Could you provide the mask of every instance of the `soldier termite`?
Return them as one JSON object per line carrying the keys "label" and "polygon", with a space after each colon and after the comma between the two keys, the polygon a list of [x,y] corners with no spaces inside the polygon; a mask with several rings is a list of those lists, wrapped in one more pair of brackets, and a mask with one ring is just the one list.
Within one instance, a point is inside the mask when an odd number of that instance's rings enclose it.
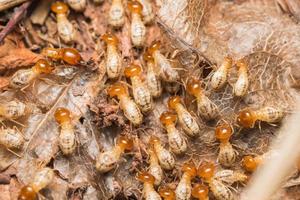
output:
{"label": "soldier termite", "polygon": [[232,67],[232,58],[230,57],[225,57],[222,64],[221,65],[213,74],[211,78],[211,82],[210,82],[213,89],[217,90],[222,88],[225,84],[227,81],[229,69]]}
{"label": "soldier termite", "polygon": [[68,6],[65,3],[58,1],[51,5],[51,8],[52,12],[56,13],[57,23],[57,28],[59,36],[61,37],[64,42],[69,43],[73,41],[74,41],[76,32],[72,24],[73,23],[70,23],[67,17],[69,10]]}
{"label": "soldier termite", "polygon": [[166,170],[170,170],[174,168],[175,166],[175,160],[173,156],[170,151],[169,151],[162,146],[161,142],[158,137],[152,136],[150,139],[150,144],[153,145],[153,150],[154,150],[156,154],[160,164],[162,168]]}
{"label": "soldier termite", "polygon": [[284,113],[282,109],[269,106],[267,106],[256,110],[249,108],[242,110],[238,113],[237,120],[237,124],[242,127],[247,128],[253,128],[255,124],[256,121],[261,121],[271,123],[279,122],[284,116]]}
{"label": "soldier termite", "polygon": [[14,88],[22,88],[28,85],[29,84],[41,74],[48,74],[52,72],[54,68],[45,60],[40,58],[32,68],[28,69],[23,69],[19,70],[11,77],[10,82],[10,86]]}
{"label": "soldier termite", "polygon": [[25,141],[23,136],[15,127],[14,129],[8,128],[1,128],[0,131],[0,144],[4,146],[9,149],[18,149],[22,148],[23,145]]}
{"label": "soldier termite", "polygon": [[65,48],[57,49],[49,47],[42,49],[42,55],[48,58],[55,60],[61,60],[68,64],[73,65],[78,65],[82,60],[82,58],[78,50],[74,48]]}
{"label": "soldier termite", "polygon": [[10,101],[3,103],[0,104],[0,116],[8,120],[14,120],[21,117],[26,115],[27,114],[31,111],[31,108],[29,106],[22,102],[18,100],[13,100],[11,101]]}
{"label": "soldier termite", "polygon": [[195,119],[187,110],[183,105],[181,102],[181,98],[178,96],[172,96],[174,97],[170,97],[168,101],[168,107],[171,109],[175,110],[178,116],[179,122],[182,127],[189,136],[196,136],[198,135],[200,131],[199,126],[196,121]]}
{"label": "soldier termite", "polygon": [[124,84],[116,83],[109,87],[107,91],[110,97],[118,96],[117,97],[120,102],[120,107],[123,111],[125,116],[129,121],[135,125],[137,125],[141,124],[143,120],[143,116],[140,111],[140,110],[136,104],[129,96],[127,92],[127,89]]}
{"label": "soldier termite", "polygon": [[164,125],[168,135],[168,139],[169,145],[173,153],[174,152],[176,154],[180,154],[184,153],[187,149],[187,144],[185,139],[183,136],[175,126],[176,124],[177,118],[176,114],[166,111],[161,114],[160,119],[161,123]]}
{"label": "soldier termite", "polygon": [[232,134],[233,134],[233,130],[231,125],[225,122],[223,124],[223,122],[217,126],[215,130],[215,134],[216,138],[220,141],[220,145],[219,148],[220,148],[218,156],[218,162],[222,165],[226,167],[228,167],[232,166],[236,159],[236,153],[229,141]]}
{"label": "soldier termite", "polygon": [[144,45],[146,37],[146,28],[142,20],[142,12],[143,8],[142,4],[137,1],[133,0],[134,1],[128,1],[128,8],[131,13],[131,39],[133,46],[137,47],[141,47]]}
{"label": "soldier termite", "polygon": [[131,150],[133,147],[133,143],[132,139],[129,138],[124,136],[120,136],[117,140],[117,142],[115,146],[112,149],[99,154],[96,161],[96,169],[101,173],[105,173],[115,168],[120,158],[126,149],[127,150]]}
{"label": "soldier termite", "polygon": [[209,199],[208,194],[209,190],[207,186],[203,184],[195,184],[192,190],[192,196],[197,199],[200,200],[207,200]]}
{"label": "soldier termite", "polygon": [[193,78],[192,78],[188,81],[187,85],[187,89],[188,93],[196,97],[197,102],[198,112],[204,119],[209,120],[217,118],[219,114],[219,110],[216,104],[213,103],[205,94],[202,88],[201,89],[201,85],[200,81]]}
{"label": "soldier termite", "polygon": [[116,78],[120,76],[122,69],[122,59],[120,54],[118,51],[118,45],[119,41],[117,37],[114,35],[110,33],[106,33],[108,34],[104,34],[101,38],[107,44],[106,61],[106,71],[109,78]]}
{"label": "soldier termite", "polygon": [[108,22],[110,25],[116,28],[118,28],[123,26],[125,22],[125,11],[124,9],[122,0],[112,0],[112,3],[109,11]]}
{"label": "soldier termite", "polygon": [[161,197],[165,200],[174,200],[176,199],[176,195],[175,193],[171,188],[167,187],[162,187],[160,188],[159,189],[159,193]]}
{"label": "soldier termite", "polygon": [[147,172],[140,172],[142,173],[138,173],[137,178],[140,181],[144,183],[143,188],[143,196],[145,200],[161,200],[161,198],[159,194],[155,191],[154,186],[155,179],[152,175]]}
{"label": "soldier termite", "polygon": [[159,164],[158,158],[156,154],[152,148],[150,148],[148,152],[149,152],[150,159],[149,160],[149,167],[148,172],[152,175],[154,176],[155,180],[154,184],[157,186],[160,185],[161,182],[163,178],[163,171],[160,165]]}
{"label": "soldier termite", "polygon": [[133,64],[132,63],[129,67],[125,68],[124,73],[126,77],[131,79],[131,80],[133,95],[135,101],[143,112],[147,112],[151,110],[152,108],[152,98],[149,90],[142,80],[141,77],[142,70],[141,66]]}
{"label": "soldier termite", "polygon": [[160,75],[162,78],[163,79],[168,82],[175,82],[179,80],[180,78],[179,73],[173,68],[171,63],[160,51],[161,43],[159,42],[154,42],[147,50],[150,55],[154,58],[154,60],[156,67],[158,67],[160,71]]}
{"label": "soldier termite", "polygon": [[191,183],[191,179],[195,177],[197,174],[197,170],[195,164],[192,162],[188,163],[185,163],[182,167],[183,174],[179,182],[175,191],[176,196],[176,200],[189,200],[191,197],[192,188]]}
{"label": "soldier termite", "polygon": [[86,6],[86,0],[67,0],[68,5],[74,10],[80,12],[84,11]]}
{"label": "soldier termite", "polygon": [[69,155],[73,153],[76,147],[76,141],[73,124],[72,123],[71,114],[69,110],[65,108],[59,107],[61,108],[57,108],[54,115],[56,120],[59,124],[61,129],[60,132],[58,141],[60,148],[64,155]]}
{"label": "soldier termite", "polygon": [[158,73],[156,73],[156,71],[153,57],[148,53],[145,53],[143,57],[147,64],[147,73],[146,77],[147,85],[152,96],[153,97],[158,97],[160,96],[162,92],[161,81],[160,81]]}
{"label": "soldier termite", "polygon": [[27,185],[23,187],[22,188],[19,194],[18,199],[19,200],[36,200],[38,192],[49,185],[52,181],[54,177],[54,173],[53,170],[47,167],[45,167],[37,172],[34,177],[32,181]]}
{"label": "soldier termite", "polygon": [[234,95],[239,97],[243,96],[247,93],[249,85],[248,70],[248,66],[245,60],[242,59],[238,61],[237,62],[236,64],[238,68],[238,78],[235,84],[234,85],[233,89],[234,91]]}
{"label": "soldier termite", "polygon": [[151,2],[148,0],[138,0],[142,5],[143,9],[142,10],[143,22],[146,24],[152,22],[154,18],[154,14]]}

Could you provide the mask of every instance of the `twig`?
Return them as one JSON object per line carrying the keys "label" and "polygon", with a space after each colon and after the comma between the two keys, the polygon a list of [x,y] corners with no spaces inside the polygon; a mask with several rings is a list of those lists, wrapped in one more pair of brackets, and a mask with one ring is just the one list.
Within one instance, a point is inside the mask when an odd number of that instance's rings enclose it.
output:
{"label": "twig", "polygon": [[26,14],[28,7],[31,5],[32,1],[29,1],[24,3],[19,7],[17,9],[10,20],[9,21],[6,26],[0,33],[0,44],[8,34],[13,30],[16,25]]}

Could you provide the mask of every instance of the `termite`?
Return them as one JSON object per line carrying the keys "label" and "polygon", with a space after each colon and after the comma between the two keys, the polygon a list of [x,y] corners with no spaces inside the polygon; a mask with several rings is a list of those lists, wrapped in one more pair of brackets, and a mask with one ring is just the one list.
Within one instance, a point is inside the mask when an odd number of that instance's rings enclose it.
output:
{"label": "termite", "polygon": [[180,78],[179,73],[173,68],[171,63],[160,51],[161,44],[158,40],[157,42],[155,42],[148,48],[148,52],[154,59],[155,64],[160,70],[160,75],[162,78],[163,79],[168,82],[175,82],[179,80]]}
{"label": "termite", "polygon": [[202,162],[198,169],[198,176],[202,178],[204,181],[208,183],[209,187],[214,195],[216,199],[221,200],[233,200],[234,198],[233,194],[229,188],[221,181],[214,178],[215,172],[215,167],[214,163],[210,162]]}
{"label": "termite", "polygon": [[167,187],[160,187],[158,193],[159,191],[160,196],[165,200],[174,200],[176,199],[176,195],[175,193],[171,188]]}
{"label": "termite", "polygon": [[164,148],[159,139],[158,137],[152,136],[150,140],[150,144],[153,145],[153,148],[156,154],[160,164],[162,168],[166,170],[170,170],[174,168],[175,166],[175,161],[174,157],[171,153],[171,152]]}
{"label": "termite", "polygon": [[78,50],[74,48],[65,48],[57,49],[49,47],[47,47],[43,49],[41,54],[47,58],[49,58],[55,60],[61,60],[68,64],[73,65],[79,65],[82,60],[82,58]]}
{"label": "termite", "polygon": [[140,110],[136,103],[131,99],[127,92],[127,89],[125,85],[118,83],[116,83],[109,87],[107,91],[110,97],[114,97],[115,96],[119,99],[120,107],[123,111],[126,118],[132,123],[137,126],[138,125],[142,123],[143,119],[143,115],[142,115]]}
{"label": "termite", "polygon": [[126,77],[131,79],[131,80],[133,95],[135,101],[143,112],[147,112],[151,110],[153,105],[152,100],[152,98],[149,90],[142,80],[141,77],[142,70],[141,66],[133,64],[131,64],[131,65],[125,68],[124,73]]}
{"label": "termite", "polygon": [[84,11],[86,7],[86,0],[67,0],[68,5],[74,10],[80,12]]}
{"label": "termite", "polygon": [[234,85],[233,89],[234,91],[234,95],[240,97],[244,96],[247,93],[249,85],[248,70],[248,66],[245,60],[242,59],[238,61],[237,62],[236,64],[238,68],[238,78],[235,84]]}
{"label": "termite", "polygon": [[145,200],[161,200],[161,198],[159,194],[155,191],[154,186],[155,179],[152,175],[147,172],[140,172],[139,174],[138,172],[137,179],[142,182],[143,182],[143,196]]}
{"label": "termite", "polygon": [[254,172],[257,168],[262,162],[263,161],[263,157],[261,156],[254,156],[256,157],[248,155],[246,156],[244,156],[242,160],[242,165],[245,170],[249,172]]}
{"label": "termite", "polygon": [[112,3],[109,11],[108,22],[110,25],[116,28],[122,27],[124,25],[125,21],[125,13],[123,5],[122,0],[112,0]]}
{"label": "termite", "polygon": [[229,141],[233,133],[233,129],[231,125],[228,123],[225,122],[218,125],[217,126],[215,130],[215,135],[216,137],[220,142],[218,158],[218,162],[222,165],[226,167],[228,167],[232,166],[236,159],[236,153]]}
{"label": "termite", "polygon": [[255,124],[256,121],[261,121],[269,123],[273,123],[278,122],[284,117],[284,112],[281,108],[277,108],[269,106],[267,106],[256,110],[249,108],[244,109],[239,112],[237,118],[237,124],[242,127],[247,128],[253,128]]}
{"label": "termite", "polygon": [[193,78],[192,78],[188,81],[187,85],[187,89],[188,93],[196,97],[197,102],[198,112],[204,119],[209,120],[217,118],[219,114],[219,110],[216,104],[213,103],[205,94],[202,88],[201,89],[201,85],[200,81]]}
{"label": "termite", "polygon": [[22,188],[18,196],[18,200],[36,200],[38,192],[48,186],[52,181],[54,177],[54,173],[52,169],[47,167],[45,167],[37,172],[34,177],[32,181],[27,185],[23,187]]}
{"label": "termite", "polygon": [[72,24],[73,23],[70,23],[67,17],[69,10],[68,5],[63,2],[57,1],[51,5],[51,8],[52,12],[56,13],[57,23],[57,29],[60,37],[61,37],[64,42],[68,43],[72,42],[75,38],[75,30]]}
{"label": "termite", "polygon": [[120,76],[122,69],[122,59],[120,54],[118,51],[118,45],[119,41],[117,37],[114,35],[110,33],[106,33],[108,34],[104,34],[101,38],[107,44],[106,59],[106,71],[109,78],[116,78]]}
{"label": "termite", "polygon": [[222,64],[221,65],[213,74],[211,78],[211,85],[213,89],[217,90],[222,88],[225,84],[227,82],[229,70],[232,66],[232,62],[233,62],[231,57],[225,57]]}
{"label": "termite", "polygon": [[143,9],[142,10],[143,22],[146,24],[152,22],[154,18],[154,14],[151,2],[148,0],[138,0],[142,5]]}
{"label": "termite", "polygon": [[54,115],[56,120],[60,126],[60,132],[58,141],[60,148],[64,155],[69,155],[73,153],[76,147],[76,140],[74,131],[74,127],[72,123],[72,119],[70,111],[67,109],[62,107],[58,107],[60,108],[57,108]]}
{"label": "termite", "polygon": [[195,198],[199,200],[209,200],[208,194],[209,190],[207,186],[203,184],[195,184],[192,190],[192,196]]}
{"label": "termite", "polygon": [[149,167],[148,172],[152,175],[154,176],[155,180],[154,184],[157,186],[160,185],[161,182],[163,178],[163,171],[159,163],[158,158],[155,152],[152,148],[150,148],[149,153],[150,158],[149,161]]}
{"label": "termite", "polygon": [[0,131],[0,144],[4,146],[9,149],[18,149],[22,148],[23,144],[24,144],[25,140],[22,134],[15,128],[14,129],[8,128],[1,128]]}
{"label": "termite", "polygon": [[96,169],[101,173],[105,173],[115,168],[122,155],[125,151],[126,150],[131,150],[133,147],[133,140],[125,136],[120,136],[117,140],[117,142],[115,146],[112,149],[99,154],[96,161]]}
{"label": "termite", "polygon": [[133,0],[128,2],[128,8],[131,13],[131,39],[133,46],[137,47],[141,47],[144,45],[146,37],[146,28],[142,20],[142,12],[143,8],[142,4],[137,1]]}
{"label": "termite", "polygon": [[148,53],[146,52],[143,57],[147,64],[147,73],[146,77],[147,85],[149,89],[152,96],[153,97],[158,97],[161,95],[162,91],[161,82],[158,75],[155,70],[155,66],[153,57]]}
{"label": "termite", "polygon": [[168,139],[169,145],[173,153],[174,152],[176,154],[180,154],[184,153],[187,149],[187,144],[185,139],[180,131],[175,127],[177,119],[177,115],[171,112],[166,111],[161,114],[160,119],[161,122],[164,126],[166,130],[168,135]]}
{"label": "termite", "polygon": [[242,183],[247,181],[248,180],[248,176],[241,172],[233,170],[227,169],[223,169],[218,171],[217,171],[214,176],[215,179],[227,184],[228,185],[232,185],[234,183],[238,182],[242,182]]}
{"label": "termite", "polygon": [[32,68],[28,69],[23,69],[19,70],[11,77],[10,82],[10,86],[14,88],[22,88],[28,85],[29,84],[41,74],[48,74],[52,72],[54,68],[53,68],[49,62],[43,59],[41,59],[36,62],[36,63]]}
{"label": "termite", "polygon": [[199,134],[200,130],[195,118],[191,115],[183,105],[181,102],[181,98],[178,96],[171,96],[168,101],[168,105],[170,109],[175,110],[178,116],[179,122],[182,127],[189,136],[196,136]]}
{"label": "termite", "polygon": [[189,200],[191,197],[192,188],[191,183],[192,178],[194,178],[197,174],[197,170],[195,164],[192,162],[188,163],[185,163],[182,168],[183,174],[179,182],[175,191],[176,196],[176,200]]}
{"label": "termite", "polygon": [[10,101],[3,103],[0,104],[0,116],[6,119],[10,120],[14,120],[23,116],[24,116],[30,112],[30,108],[24,103],[18,100],[14,100]]}

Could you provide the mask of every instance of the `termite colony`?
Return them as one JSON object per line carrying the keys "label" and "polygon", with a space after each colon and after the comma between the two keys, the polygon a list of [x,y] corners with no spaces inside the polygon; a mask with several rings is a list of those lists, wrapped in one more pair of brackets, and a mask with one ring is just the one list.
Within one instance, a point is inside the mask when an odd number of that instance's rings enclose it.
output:
{"label": "termite colony", "polygon": [[[263,156],[255,155],[237,145],[241,135],[262,126],[277,125],[285,116],[284,108],[277,105],[248,105],[243,101],[252,90],[249,72],[251,67],[247,58],[235,58],[228,54],[209,74],[189,72],[187,67],[179,64],[180,60],[168,54],[169,49],[161,35],[153,35],[149,30],[159,30],[155,17],[156,5],[149,0],[118,0],[106,1],[69,0],[53,2],[49,9],[57,25],[57,35],[63,47],[59,45],[46,46],[40,50],[40,58],[30,68],[18,70],[11,76],[8,89],[22,93],[31,88],[41,79],[57,78],[54,72],[58,65],[76,67],[81,72],[88,71],[89,61],[83,59],[86,52],[76,45],[76,37],[81,34],[78,29],[70,20],[74,13],[81,14],[88,6],[105,7],[105,30],[95,39],[102,52],[96,52],[101,61],[97,69],[105,71],[105,86],[98,97],[106,103],[107,108],[118,108],[113,111],[125,122],[118,124],[118,119],[112,118],[111,123],[100,128],[112,132],[109,137],[113,138],[108,148],[103,140],[95,141],[104,147],[89,158],[92,164],[91,173],[98,177],[117,176],[119,170],[128,173],[123,177],[118,177],[124,181],[128,178],[146,200],[188,200],[193,198],[203,200],[213,199],[226,200],[234,199],[238,194],[233,188],[246,184],[251,176],[263,161]],[[77,113],[67,104],[56,104],[50,109],[46,106],[41,106],[40,112],[47,110],[46,119],[53,121],[58,156],[69,161],[74,157],[78,158],[85,144],[79,140],[84,137],[78,128],[80,121]],[[20,129],[25,118],[34,113],[34,108],[24,100],[13,99],[7,102],[0,103],[0,114],[3,124],[0,133],[0,144],[21,158],[36,135],[24,135]],[[24,182],[18,196],[18,200],[32,200],[37,199],[39,192],[51,185],[57,174],[51,161],[52,157],[32,176],[32,180]],[[221,94],[230,91],[229,101],[239,105],[231,108],[232,112],[228,112],[214,95]],[[123,195],[115,197],[115,199],[138,199],[136,193],[124,191]],[[133,55],[124,55],[125,48]],[[65,181],[69,178],[61,175]],[[23,122],[17,122],[21,117]]]}

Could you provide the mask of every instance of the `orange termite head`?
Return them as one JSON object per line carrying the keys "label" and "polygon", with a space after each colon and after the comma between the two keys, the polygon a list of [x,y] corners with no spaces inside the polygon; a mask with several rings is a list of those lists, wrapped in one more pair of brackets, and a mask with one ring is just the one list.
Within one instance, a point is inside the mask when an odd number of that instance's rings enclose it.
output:
{"label": "orange termite head", "polygon": [[134,1],[128,1],[128,8],[131,13],[137,14],[141,15],[142,13],[143,7],[141,3],[137,1],[133,0]]}
{"label": "orange termite head", "polygon": [[63,48],[59,50],[59,55],[60,59],[61,59],[65,62],[71,65],[75,65],[79,64],[82,59],[82,58],[78,50],[74,48]]}
{"label": "orange termite head", "polygon": [[115,96],[119,97],[123,95],[127,95],[127,88],[124,84],[118,83],[116,83],[112,85],[107,89],[107,92],[110,97],[114,97]]}
{"label": "orange termite head", "polygon": [[117,140],[117,145],[126,150],[131,150],[133,147],[133,141],[132,139],[125,136],[120,136]]}
{"label": "orange termite head", "polygon": [[233,132],[232,127],[229,123],[224,123],[217,125],[217,126],[215,130],[215,135],[218,140],[220,140],[221,144],[223,142],[228,142]]}
{"label": "orange termite head", "polygon": [[158,144],[160,143],[160,139],[156,136],[153,136],[153,134],[150,138],[149,142],[151,145]]}
{"label": "orange termite head", "polygon": [[187,162],[189,163],[184,163],[182,167],[182,171],[188,174],[192,177],[196,176],[197,174],[197,170],[195,165],[194,162]]}
{"label": "orange termite head", "polygon": [[113,34],[111,33],[106,33],[102,35],[101,38],[106,44],[111,45],[117,46],[119,42],[118,38]]}
{"label": "orange termite head", "polygon": [[51,6],[51,11],[57,14],[67,14],[69,12],[69,8],[68,8],[67,4],[64,4],[66,3],[59,1],[54,2]]}
{"label": "orange termite head", "polygon": [[41,60],[38,60],[34,66],[34,70],[38,73],[43,73],[48,74],[52,72],[54,68],[52,66],[48,61],[44,59],[39,59]]}
{"label": "orange termite head", "polygon": [[241,59],[237,61],[236,64],[236,65],[238,69],[242,68],[243,69],[247,69],[248,67],[248,65],[245,59]]}
{"label": "orange termite head", "polygon": [[148,183],[153,185],[155,181],[155,180],[154,176],[149,173],[145,171],[143,172],[138,173],[136,177],[137,177],[138,180],[144,183]]}
{"label": "orange termite head", "polygon": [[215,164],[213,162],[209,161],[206,161],[202,162],[198,168],[198,171],[197,172],[199,177],[203,178],[205,181],[209,181],[214,175],[215,171]]}
{"label": "orange termite head", "polygon": [[255,112],[253,110],[246,108],[248,109],[245,109],[239,112],[238,116],[237,117],[237,124],[242,127],[247,128],[253,128],[256,120]]}
{"label": "orange termite head", "polygon": [[35,192],[33,188],[34,187],[29,186],[31,185],[27,185],[23,187],[22,188],[18,196],[18,200],[36,200],[37,196],[36,190]]}
{"label": "orange termite head", "polygon": [[160,187],[158,193],[159,191],[160,196],[165,200],[175,200],[176,196],[175,191],[168,187]]}
{"label": "orange termite head", "polygon": [[153,53],[161,48],[161,42],[160,41],[156,41],[154,42],[153,42],[149,48],[148,47],[147,52],[151,55],[153,55]]}
{"label": "orange termite head", "polygon": [[247,155],[249,156],[244,156],[242,160],[242,165],[245,170],[249,172],[254,172],[258,166],[258,164],[255,158],[251,156]]}
{"label": "orange termite head", "polygon": [[225,66],[231,67],[233,63],[233,61],[232,57],[228,56],[224,57],[224,58],[223,62]]}
{"label": "orange termite head", "polygon": [[165,126],[176,123],[177,117],[178,116],[174,113],[169,111],[167,111],[163,112],[160,116],[160,122]]}
{"label": "orange termite head", "polygon": [[133,77],[135,76],[139,76],[141,74],[142,70],[141,66],[139,65],[131,64],[131,65],[125,68],[124,73],[127,78]]}
{"label": "orange termite head", "polygon": [[187,89],[188,93],[195,96],[202,92],[201,83],[200,81],[194,78],[192,78],[188,80],[187,85]]}
{"label": "orange termite head", "polygon": [[66,108],[60,107],[56,109],[54,116],[57,122],[60,124],[67,122],[70,122],[71,120],[71,112]]}
{"label": "orange termite head", "polygon": [[202,184],[198,184],[194,185],[194,186],[192,190],[192,195],[193,197],[198,199],[200,200],[204,200],[208,199],[208,194],[209,190],[207,186]]}
{"label": "orange termite head", "polygon": [[41,53],[42,55],[48,58],[50,58],[56,60],[60,59],[59,50],[60,49],[56,49],[51,47],[47,47],[43,49]]}
{"label": "orange termite head", "polygon": [[178,96],[173,96],[169,98],[168,103],[168,107],[171,109],[175,109],[177,105],[181,103],[181,98]]}
{"label": "orange termite head", "polygon": [[147,62],[152,62],[153,63],[154,62],[154,58],[153,57],[150,53],[146,51],[143,55],[144,60]]}

